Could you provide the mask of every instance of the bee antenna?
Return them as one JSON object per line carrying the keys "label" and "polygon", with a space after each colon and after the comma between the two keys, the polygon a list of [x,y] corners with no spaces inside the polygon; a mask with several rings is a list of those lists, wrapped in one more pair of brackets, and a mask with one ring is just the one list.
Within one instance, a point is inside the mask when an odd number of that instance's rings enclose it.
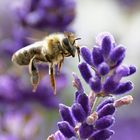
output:
{"label": "bee antenna", "polygon": [[74,45],[76,40],[80,40],[82,38],[78,38],[74,39],[74,40],[72,44],[73,45]]}

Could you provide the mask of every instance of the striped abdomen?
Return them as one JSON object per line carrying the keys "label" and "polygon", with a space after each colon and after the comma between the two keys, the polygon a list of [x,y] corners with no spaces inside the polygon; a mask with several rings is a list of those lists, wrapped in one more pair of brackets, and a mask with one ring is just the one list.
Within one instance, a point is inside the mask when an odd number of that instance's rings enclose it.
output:
{"label": "striped abdomen", "polygon": [[20,65],[28,65],[30,62],[31,58],[35,55],[40,55],[41,54],[42,44],[42,40],[41,42],[37,42],[33,44],[23,48],[14,53],[12,57],[12,61],[17,64]]}

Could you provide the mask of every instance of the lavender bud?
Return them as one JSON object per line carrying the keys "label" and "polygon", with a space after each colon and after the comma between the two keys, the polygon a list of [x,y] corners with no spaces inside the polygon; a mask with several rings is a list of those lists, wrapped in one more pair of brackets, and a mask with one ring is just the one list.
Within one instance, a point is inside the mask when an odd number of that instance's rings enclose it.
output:
{"label": "lavender bud", "polygon": [[63,135],[67,138],[70,138],[77,135],[75,133],[73,127],[70,126],[68,122],[64,121],[60,122],[57,123],[57,124],[59,128],[59,129]]}
{"label": "lavender bud", "polygon": [[121,59],[121,62],[123,57],[124,59],[125,52],[125,48],[121,46],[117,46],[119,47],[116,47],[111,51],[110,56],[110,65],[113,66],[117,64]]}
{"label": "lavender bud", "polygon": [[99,78],[95,78],[94,80],[94,78],[90,78],[89,83],[90,87],[95,93],[99,93],[101,89],[102,85],[101,84],[101,80]]}
{"label": "lavender bud", "polygon": [[110,41],[113,45],[115,42],[114,37],[108,32],[103,32],[99,34],[98,34],[96,38],[96,43],[100,46],[102,46],[104,38],[106,38],[110,39]]}
{"label": "lavender bud", "polygon": [[54,136],[54,140],[65,140],[65,138],[63,134],[59,131],[55,132]]}
{"label": "lavender bud", "polygon": [[92,51],[92,55],[93,63],[96,67],[97,66],[103,62],[104,61],[101,50],[100,48],[94,47]]}
{"label": "lavender bud", "polygon": [[86,123],[82,123],[79,129],[80,138],[85,139],[91,136],[94,131],[93,125],[89,125]]}
{"label": "lavender bud", "polygon": [[109,103],[114,103],[115,99],[112,97],[110,97],[106,99],[100,103],[97,107],[96,111],[98,111],[104,106]]}
{"label": "lavender bud", "polygon": [[82,63],[78,65],[80,72],[84,80],[88,83],[90,78],[92,77],[92,75],[86,63],[84,62],[82,62]]}
{"label": "lavender bud", "polygon": [[129,67],[121,65],[121,66],[118,67],[115,72],[118,77],[120,77],[120,79],[123,77],[128,76],[130,74],[130,70]]}
{"label": "lavender bud", "polygon": [[82,56],[85,61],[86,62],[90,65],[92,65],[91,53],[90,50],[86,47],[82,47],[80,51]]}
{"label": "lavender bud", "polygon": [[102,46],[102,51],[104,58],[107,58],[108,57],[112,47],[112,44],[110,36],[105,36],[102,41],[101,48]]}
{"label": "lavender bud", "polygon": [[136,71],[136,67],[131,65],[132,66],[129,66],[130,73],[128,74],[130,75],[134,74]]}
{"label": "lavender bud", "polygon": [[111,115],[113,115],[115,111],[115,107],[114,107],[113,103],[109,103],[105,105],[98,111],[98,117],[101,118],[104,116]]}
{"label": "lavender bud", "polygon": [[120,83],[116,90],[113,92],[115,95],[123,94],[131,90],[132,90],[133,87],[132,82],[128,81],[129,82],[121,83]]}
{"label": "lavender bud", "polygon": [[114,133],[114,131],[107,129],[103,129],[105,130],[98,131],[92,135],[89,139],[90,140],[108,140],[106,139],[110,138],[110,135],[111,137]]}
{"label": "lavender bud", "polygon": [[107,116],[105,116],[97,120],[95,124],[95,128],[98,129],[105,129],[109,127],[115,122],[115,118],[113,116],[109,115]]}
{"label": "lavender bud", "polygon": [[91,109],[92,108],[90,108],[88,96],[85,94],[80,94],[77,99],[77,103],[78,101],[79,105],[80,103],[83,108],[86,114],[87,117],[90,113]]}
{"label": "lavender bud", "polygon": [[133,97],[130,95],[126,95],[128,96],[125,96],[115,101],[114,104],[115,107],[122,107],[120,106],[131,104],[133,100]]}
{"label": "lavender bud", "polygon": [[119,83],[115,76],[115,75],[108,77],[104,83],[103,88],[105,93],[107,94],[113,92],[117,87]]}
{"label": "lavender bud", "polygon": [[81,105],[81,104],[78,103],[74,103],[71,108],[73,115],[78,122],[83,122],[86,118],[86,114]]}
{"label": "lavender bud", "polygon": [[77,103],[77,99],[80,94],[77,90],[75,93],[75,100]]}
{"label": "lavender bud", "polygon": [[74,127],[75,126],[75,122],[74,122],[72,114],[68,106],[61,104],[59,104],[59,111],[63,120],[69,122],[70,125]]}
{"label": "lavender bud", "polygon": [[76,87],[78,91],[82,94],[84,93],[84,91],[81,81],[77,75],[75,75],[77,74],[73,72],[72,74],[74,78],[73,85],[75,87]]}
{"label": "lavender bud", "polygon": [[108,64],[104,62],[102,63],[98,66],[98,70],[99,74],[103,75],[103,76],[107,74],[108,74],[110,69]]}
{"label": "lavender bud", "polygon": [[116,64],[112,66],[111,67],[110,65],[111,69],[118,67],[123,61],[125,57],[125,53]]}

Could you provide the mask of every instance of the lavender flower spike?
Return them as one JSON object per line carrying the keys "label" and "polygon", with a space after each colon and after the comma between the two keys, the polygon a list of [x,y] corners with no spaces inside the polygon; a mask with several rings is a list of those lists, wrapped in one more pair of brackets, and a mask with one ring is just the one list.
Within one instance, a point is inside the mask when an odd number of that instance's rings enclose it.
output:
{"label": "lavender flower spike", "polygon": [[[78,140],[78,139],[97,140],[109,140],[114,133],[114,131],[110,129],[115,122],[115,118],[114,115],[117,108],[130,104],[133,100],[132,96],[126,96],[119,99],[115,100],[114,96],[116,95],[123,94],[131,90],[133,86],[132,87],[132,82],[128,81],[129,82],[121,82],[122,78],[127,77],[135,73],[136,69],[133,65],[125,66],[121,64],[125,56],[125,48],[121,45],[117,45],[112,35],[108,33],[103,33],[98,36],[96,43],[96,47],[92,49],[92,51],[85,47],[81,48],[81,54],[85,62],[81,62],[78,66],[81,75],[86,82],[89,86],[91,90],[89,94],[86,94],[81,83],[80,79],[73,73],[74,79],[73,85],[76,87],[75,97],[74,101],[70,108],[60,104],[60,110],[65,107],[64,111],[60,111],[63,121],[59,122],[58,125],[59,131],[63,134],[66,139],[68,138]],[[71,125],[70,117],[74,121],[74,125]],[[105,98],[105,100],[99,100],[99,98]]]}
{"label": "lavender flower spike", "polygon": [[[96,39],[96,44],[91,51],[86,47],[81,48],[82,52],[82,56],[85,61],[86,62],[81,62],[78,67],[83,78],[89,85],[92,91],[96,93],[99,96],[108,96],[112,94],[116,95],[123,94],[131,90],[133,85],[129,83],[131,82],[127,82],[127,83],[122,85],[121,83],[122,78],[129,76],[135,73],[136,69],[134,65],[126,66],[121,64],[123,61],[125,57],[126,50],[123,45],[117,44],[115,40],[111,34],[106,32],[102,32],[104,33],[99,34]],[[99,81],[94,80],[98,77]],[[91,67],[91,71],[90,72],[89,67]],[[100,85],[99,83],[100,80]]]}
{"label": "lavender flower spike", "polygon": [[[107,98],[100,103],[100,104],[96,106],[95,110],[97,110],[98,111],[90,110],[90,111],[87,115],[84,110],[86,105],[89,101],[90,100],[86,94],[79,94],[76,101],[75,100],[71,107],[68,107],[72,113],[72,119],[75,120],[75,126],[70,125],[68,121],[64,121],[58,122],[59,133],[62,140],[65,139],[63,138],[69,139],[67,138],[76,140],[80,139],[97,140],[106,140],[111,137],[114,133],[115,132],[111,130],[111,128],[115,121],[114,115],[115,111],[117,108],[127,104],[131,103],[133,98],[130,96],[126,96],[126,97],[115,100],[114,98]],[[55,132],[52,136],[56,138],[57,137],[58,139],[59,140],[58,135],[56,135],[56,133]],[[53,139],[56,140],[58,140],[57,139]]]}

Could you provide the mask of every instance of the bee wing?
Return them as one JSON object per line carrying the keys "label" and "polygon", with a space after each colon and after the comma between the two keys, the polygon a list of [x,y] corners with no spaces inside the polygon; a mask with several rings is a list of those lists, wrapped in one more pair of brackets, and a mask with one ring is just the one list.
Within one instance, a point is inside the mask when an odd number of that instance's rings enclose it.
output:
{"label": "bee wing", "polygon": [[43,41],[40,41],[36,42],[27,46],[24,47],[16,51],[14,54],[21,53],[25,51],[29,51],[35,49],[33,50],[41,49],[43,45]]}
{"label": "bee wing", "polygon": [[27,51],[34,49],[34,50],[41,49],[43,45],[43,41],[39,41],[37,42],[36,42],[30,45],[26,46],[23,48],[18,51],[24,50],[28,50]]}

